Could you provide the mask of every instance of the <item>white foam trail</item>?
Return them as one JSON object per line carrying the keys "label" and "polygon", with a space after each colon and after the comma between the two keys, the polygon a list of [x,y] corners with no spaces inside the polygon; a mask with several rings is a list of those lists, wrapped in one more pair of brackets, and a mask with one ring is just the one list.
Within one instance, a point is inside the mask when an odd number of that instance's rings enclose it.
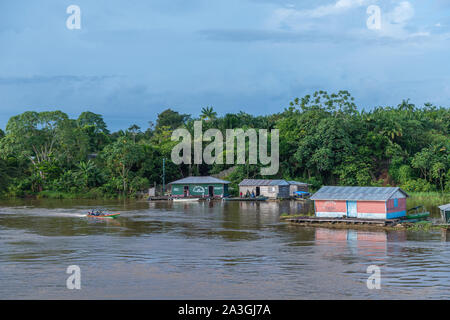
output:
{"label": "white foam trail", "polygon": [[75,212],[71,210],[64,211],[64,208],[60,211],[57,209],[55,209],[59,211],[37,208],[13,207],[12,207],[7,208],[0,208],[0,214],[16,215],[21,216],[48,217],[65,217],[74,218],[85,217],[87,213],[80,213],[80,211]]}

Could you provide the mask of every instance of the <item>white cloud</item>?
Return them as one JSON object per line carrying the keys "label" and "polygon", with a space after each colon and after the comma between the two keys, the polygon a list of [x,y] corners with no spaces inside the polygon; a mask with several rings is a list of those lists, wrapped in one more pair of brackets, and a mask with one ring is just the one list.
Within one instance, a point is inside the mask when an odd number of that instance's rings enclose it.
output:
{"label": "white cloud", "polygon": [[318,18],[326,16],[340,14],[348,10],[366,5],[374,1],[368,0],[339,0],[333,4],[320,6],[314,9],[297,11],[296,14],[312,18]]}
{"label": "white cloud", "polygon": [[269,26],[277,28],[285,28],[287,27],[291,29],[298,30],[306,29],[309,24],[304,21],[321,18],[328,16],[342,14],[352,9],[368,5],[377,1],[378,0],[338,0],[332,4],[319,6],[313,9],[298,10],[291,6],[284,8],[280,8],[275,10],[272,17],[269,22]]}
{"label": "white cloud", "polygon": [[374,1],[364,0],[338,0],[335,4],[322,6],[316,8],[312,10],[306,10],[305,13],[311,17],[316,18],[331,15],[339,14],[350,9],[360,7]]}
{"label": "white cloud", "polygon": [[394,8],[393,11],[388,14],[388,18],[392,24],[393,23],[400,24],[405,23],[414,17],[414,9],[412,5],[407,1],[402,1],[399,5]]}
{"label": "white cloud", "polygon": [[390,11],[381,14],[382,23],[381,24],[381,29],[376,32],[381,36],[402,40],[410,38],[421,37],[426,37],[430,35],[428,32],[420,31],[411,31],[406,28],[408,24],[412,19],[415,15],[415,11],[413,7],[410,2],[406,1],[402,1],[397,5]]}
{"label": "white cloud", "polygon": [[[327,5],[318,6],[312,9],[307,9],[299,10],[290,6],[276,9],[270,19],[268,25],[270,29],[286,30],[298,32],[328,33],[332,34],[336,34],[336,27],[340,27],[336,23],[346,24],[347,18],[351,14],[351,10],[361,8],[367,7],[378,2],[377,0],[336,0],[332,3]],[[412,23],[415,16],[415,10],[410,1],[404,0],[396,0],[390,2],[391,6],[383,5],[381,9],[381,28],[378,30],[369,30],[365,28],[364,20],[369,17],[363,13],[359,16],[361,20],[361,27],[344,27],[338,29],[343,31],[342,36],[349,35],[352,37],[380,37],[389,38],[395,40],[405,40],[417,38],[431,37],[430,31],[423,28],[418,28]],[[333,24],[324,23],[324,19],[331,20],[326,17],[342,15],[346,14],[341,20],[333,20]]]}

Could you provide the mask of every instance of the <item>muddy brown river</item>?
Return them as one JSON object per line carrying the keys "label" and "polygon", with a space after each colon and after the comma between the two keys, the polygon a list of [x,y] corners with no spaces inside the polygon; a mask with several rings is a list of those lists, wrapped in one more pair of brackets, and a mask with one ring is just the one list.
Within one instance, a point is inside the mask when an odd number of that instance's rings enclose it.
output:
{"label": "muddy brown river", "polygon": [[[0,202],[0,299],[450,299],[450,233],[443,231],[384,231],[340,230],[291,226],[279,220],[281,213],[311,212],[309,206],[301,202],[204,202],[178,203],[135,201],[121,202],[34,200]],[[92,207],[104,207],[113,212],[122,212],[117,220],[88,219],[85,214]],[[81,289],[68,289],[67,280],[71,275],[66,272],[68,266],[79,266]],[[369,289],[366,282],[372,273],[367,273],[368,266],[376,266],[380,272],[380,289]]]}

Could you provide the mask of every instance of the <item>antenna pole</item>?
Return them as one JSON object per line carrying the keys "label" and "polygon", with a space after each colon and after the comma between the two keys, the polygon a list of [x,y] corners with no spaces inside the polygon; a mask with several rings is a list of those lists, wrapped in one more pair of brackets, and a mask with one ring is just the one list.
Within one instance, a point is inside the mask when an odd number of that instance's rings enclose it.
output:
{"label": "antenna pole", "polygon": [[163,177],[162,175],[163,181],[163,197],[165,193],[165,158],[163,158]]}

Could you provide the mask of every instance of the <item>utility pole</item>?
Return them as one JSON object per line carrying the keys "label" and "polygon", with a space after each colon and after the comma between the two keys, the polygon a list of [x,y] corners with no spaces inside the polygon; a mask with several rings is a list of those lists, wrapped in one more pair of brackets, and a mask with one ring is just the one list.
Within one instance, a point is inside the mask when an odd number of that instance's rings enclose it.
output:
{"label": "utility pole", "polygon": [[165,193],[165,158],[163,158],[163,174],[162,178],[163,184],[163,197]]}

